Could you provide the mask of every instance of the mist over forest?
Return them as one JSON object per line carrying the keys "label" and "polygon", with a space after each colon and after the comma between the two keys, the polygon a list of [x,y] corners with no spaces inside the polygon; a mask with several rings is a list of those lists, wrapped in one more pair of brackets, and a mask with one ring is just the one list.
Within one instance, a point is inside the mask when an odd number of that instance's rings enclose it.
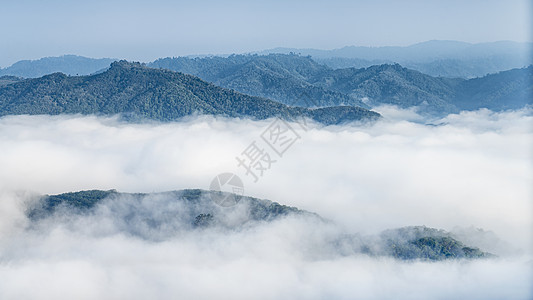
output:
{"label": "mist over forest", "polygon": [[[3,297],[143,298],[176,295],[187,298],[232,297],[261,297],[347,298],[354,294],[371,299],[378,299],[416,294],[421,298],[502,298],[527,299],[531,274],[531,217],[530,186],[532,175],[528,165],[532,138],[530,109],[499,113],[483,110],[452,115],[428,122],[414,111],[385,106],[377,109],[385,118],[375,123],[327,126],[309,121],[308,131],[298,130],[302,137],[256,182],[235,164],[235,157],[272,122],[213,117],[193,117],[170,123],[150,122],[131,124],[116,117],[71,116],[7,116],[0,120],[2,147],[0,151],[1,229],[1,277]],[[251,221],[245,205],[211,211],[203,205],[217,206],[207,197],[193,214],[190,205],[165,194],[134,198],[130,196],[108,197],[87,214],[61,210],[39,222],[28,217],[27,209],[40,200],[40,195],[92,189],[137,193],[152,193],[192,188],[209,189],[210,180],[223,171],[234,172],[244,180],[245,195],[270,200],[316,213],[319,217],[289,214],[270,220]],[[464,243],[492,254],[493,258],[429,262],[352,252],[328,242],[347,234],[374,241],[385,230],[415,225],[445,230]],[[194,216],[205,211],[215,215],[219,223],[206,227],[194,227]],[[18,289],[29,277],[34,282],[46,282],[46,287],[22,291]],[[217,289],[197,288],[208,285]]]}
{"label": "mist over forest", "polygon": [[473,0],[285,1],[202,0],[192,1],[94,1],[28,0],[2,2],[0,26],[0,299],[308,299],[533,300],[533,3],[528,0],[498,1]]}

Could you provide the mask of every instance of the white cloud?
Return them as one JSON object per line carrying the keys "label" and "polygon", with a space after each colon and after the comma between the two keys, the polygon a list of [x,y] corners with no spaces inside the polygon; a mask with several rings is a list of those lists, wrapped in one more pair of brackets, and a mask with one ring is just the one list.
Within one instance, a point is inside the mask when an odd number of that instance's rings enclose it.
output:
{"label": "white cloud", "polygon": [[[373,125],[324,127],[314,124],[308,132],[300,131],[302,137],[255,183],[238,168],[235,159],[252,141],[257,140],[270,121],[233,120],[203,117],[172,123],[126,124],[114,118],[26,116],[0,118],[0,291],[0,298],[169,298],[351,298],[380,299],[387,298],[526,299],[531,296],[531,213],[532,151],[533,136],[531,111],[497,113],[478,111],[453,115],[424,126],[414,114],[416,123],[390,117]],[[245,194],[311,210],[336,221],[345,231],[372,233],[388,228],[411,225],[423,225],[451,230],[455,227],[480,227],[494,232],[515,251],[502,252],[500,259],[469,262],[409,263],[359,256],[341,257],[330,254],[320,243],[332,230],[298,219],[288,219],[247,229],[227,232],[206,231],[202,233],[185,231],[157,243],[129,235],[103,211],[92,217],[49,226],[47,230],[28,231],[23,210],[25,202],[35,200],[35,194],[56,193],[86,189],[115,189],[126,192],[146,192],[209,187],[212,177],[223,172],[235,172],[245,181]],[[145,203],[147,209],[166,210],[156,202]],[[401,116],[404,112],[388,108],[389,113]]]}

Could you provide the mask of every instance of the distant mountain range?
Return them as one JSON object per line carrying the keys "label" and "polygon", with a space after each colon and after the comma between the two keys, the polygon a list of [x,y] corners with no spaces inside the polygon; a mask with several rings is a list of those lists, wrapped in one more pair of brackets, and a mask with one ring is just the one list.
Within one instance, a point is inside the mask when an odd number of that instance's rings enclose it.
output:
{"label": "distant mountain range", "polygon": [[145,118],[164,121],[168,121],[194,114],[206,114],[233,117],[245,117],[255,119],[264,119],[277,116],[289,120],[306,117],[325,124],[335,124],[346,122],[379,118],[379,114],[360,107],[348,106],[329,107],[313,109],[298,107],[290,107],[275,101],[247,95],[231,90],[222,88],[206,82],[194,76],[166,70],[149,68],[137,63],[120,61],[112,63],[107,71],[95,75],[85,76],[70,76],[60,73],[55,73],[34,79],[18,80],[0,87],[0,116],[20,114],[106,114],[120,114],[133,118]]}
{"label": "distant mountain range", "polygon": [[[286,48],[277,48],[251,53],[260,55],[298,53],[304,56],[309,56],[318,63],[326,65],[334,69],[349,68],[365,68],[376,65],[397,63],[407,68],[419,71],[425,74],[438,77],[466,78],[482,77],[486,75],[517,68],[522,68],[533,64],[533,43],[522,43],[507,41],[474,44],[455,41],[444,41],[434,40],[403,47],[392,46],[378,47],[349,46],[337,49],[329,50]],[[37,60],[23,60],[5,68],[0,68],[0,76],[7,75],[28,78],[40,77],[52,73],[59,72],[69,75],[89,75],[100,71],[109,67],[109,64],[117,59],[106,58],[96,59],[72,55],[65,55],[58,57],[48,57]]]}
{"label": "distant mountain range", "polygon": [[296,53],[303,55],[309,55],[316,61],[327,65],[333,68],[346,68],[350,67],[365,68],[373,65],[398,63],[403,66],[433,76],[468,78],[481,77],[489,74],[516,68],[522,68],[533,64],[533,43],[522,43],[507,41],[474,44],[455,41],[444,41],[434,40],[403,47],[371,47],[351,46],[330,50],[286,48],[278,48],[255,52],[259,54],[279,53],[283,54]]}
{"label": "distant mountain range", "polygon": [[[533,104],[533,67],[513,69],[470,79],[431,76],[398,64],[382,64],[361,68],[333,68],[317,62],[316,58],[294,54],[232,55],[225,57],[180,57],[159,59],[146,65],[127,63],[123,61],[106,66],[110,59],[91,59],[74,56],[66,56],[21,63],[1,71],[8,73],[20,70],[14,75],[0,76],[0,115],[28,113],[32,114],[89,113],[113,114],[120,113],[161,120],[171,120],[194,113],[200,113],[261,119],[281,115],[305,116],[327,124],[376,117],[368,109],[385,104],[391,104],[404,108],[417,107],[419,112],[436,115],[486,108],[496,111],[521,108]],[[323,58],[331,55],[360,56],[374,61],[387,55],[397,59],[416,59],[420,62],[442,57],[452,57],[469,60],[498,53],[510,56],[514,54],[522,61],[525,44],[506,42],[474,45],[456,42],[435,41],[406,47],[384,47],[380,48],[350,47],[331,51],[309,50],[311,54]],[[23,75],[44,73],[53,69],[61,69],[70,74],[82,72],[93,74],[82,76],[67,76],[61,73],[54,73],[38,78],[25,80]],[[469,66],[458,64],[458,69],[467,70]],[[478,61],[477,65],[487,65]]]}
{"label": "distant mountain range", "polygon": [[299,95],[306,95],[309,101],[302,103],[309,106],[352,105],[371,107],[383,104],[393,104],[404,108],[418,106],[425,112],[436,114],[445,114],[467,109],[489,108],[493,110],[516,109],[531,103],[531,91],[533,84],[533,68],[514,69],[475,79],[433,77],[395,64],[378,65],[359,69],[355,68],[333,69],[318,63],[310,58],[294,54],[272,54],[268,55],[234,55],[227,57],[187,58],[182,57],[159,59],[148,65],[192,74],[218,85],[252,95],[270,98],[285,103],[290,103]]}
{"label": "distant mountain range", "polygon": [[0,76],[4,75],[8,75],[26,78],[35,78],[54,73],[59,72],[69,75],[88,75],[108,68],[111,63],[117,59],[106,58],[96,59],[73,55],[63,55],[65,56],[53,57],[47,57],[36,60],[25,60],[19,61],[9,67],[0,69]]}
{"label": "distant mountain range", "polygon": [[[331,222],[322,218],[317,214],[265,200],[213,191],[194,189],[151,194],[138,194],[120,193],[114,190],[105,191],[97,190],[85,191],[48,196],[44,196],[27,209],[27,213],[31,221],[37,225],[41,222],[53,217],[60,216],[59,220],[74,220],[83,216],[99,214],[99,207],[105,206],[106,221],[118,224],[127,235],[154,241],[163,241],[171,238],[183,230],[197,232],[209,229],[224,230],[237,230],[271,222],[288,217],[297,216],[315,224],[325,226]],[[319,242],[321,247],[342,256],[353,255],[387,256],[402,260],[429,260],[470,259],[489,258],[494,256],[474,246],[467,246],[452,233],[423,226],[413,226],[384,231],[376,236],[363,236],[356,234],[339,232],[331,234]],[[225,196],[239,197],[237,205],[229,208],[217,206],[211,197],[220,197],[221,193]],[[149,208],[144,204],[148,202],[155,203],[156,209]]]}

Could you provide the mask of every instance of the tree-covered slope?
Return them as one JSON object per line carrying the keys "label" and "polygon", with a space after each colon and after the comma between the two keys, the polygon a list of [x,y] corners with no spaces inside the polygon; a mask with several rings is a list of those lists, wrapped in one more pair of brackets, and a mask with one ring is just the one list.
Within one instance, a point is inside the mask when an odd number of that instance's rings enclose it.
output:
{"label": "tree-covered slope", "polygon": [[[44,196],[27,208],[27,214],[32,222],[36,224],[53,220],[57,222],[66,222],[87,216],[98,216],[102,222],[113,222],[125,233],[145,239],[159,241],[167,239],[185,230],[222,229],[239,230],[289,217],[296,217],[318,226],[326,226],[332,223],[316,214],[267,200],[213,191],[192,189],[152,194],[135,193],[121,193],[114,190],[105,191],[95,190]],[[376,236],[363,236],[338,232],[326,236],[316,245],[330,250],[338,255],[354,255],[387,256],[402,260],[438,260],[488,258],[494,256],[475,247],[466,245],[455,236],[448,232],[422,226],[413,226],[387,230]],[[237,205],[230,207],[219,207],[212,199],[222,195],[238,197]],[[290,222],[284,226],[292,226]]]}
{"label": "tree-covered slope", "polygon": [[430,110],[440,112],[452,112],[456,108],[446,100],[450,98],[453,98],[456,92],[456,87],[462,81],[459,79],[449,79],[432,77],[403,67],[397,64],[391,65],[385,64],[359,69],[354,68],[331,70],[328,75],[311,79],[313,83],[322,87],[344,93],[354,97],[367,99],[368,103],[372,105],[387,104],[393,104],[402,107],[421,106],[425,106]]}
{"label": "tree-covered slope", "polygon": [[406,108],[416,106],[420,107],[421,111],[439,114],[457,112],[462,109],[474,110],[484,107],[495,110],[523,107],[529,103],[528,91],[533,87],[527,69],[516,69],[488,76],[482,79],[469,79],[435,77],[394,64],[376,65],[364,68],[355,68],[333,69],[317,63],[308,57],[291,54],[271,54],[266,56],[252,55],[235,55],[228,57],[188,58],[168,58],[155,61],[151,65],[157,67],[180,71],[192,74],[219,85],[253,95],[266,97],[286,103],[302,95],[308,98],[307,105],[312,106],[354,105],[359,106],[367,105],[371,107],[383,104],[391,104]]}
{"label": "tree-covered slope", "polygon": [[[257,119],[263,119],[276,116],[288,119],[304,116],[317,120],[317,114],[321,120],[329,108],[320,111],[296,107],[289,107],[277,102],[262,98],[249,96],[235,91],[222,88],[206,82],[197,77],[167,70],[148,68],[138,63],[114,62],[106,72],[89,76],[67,76],[61,73],[55,73],[40,78],[30,79],[0,87],[0,115],[27,114],[126,114],[137,117],[166,121],[197,113],[202,114],[220,115],[230,117],[247,117]],[[335,109],[335,114],[330,116],[331,124],[357,120],[378,118],[379,114],[365,109],[354,107],[343,107]],[[355,117],[352,119],[337,117],[337,109],[343,110],[345,116]]]}
{"label": "tree-covered slope", "polygon": [[484,252],[477,248],[467,246],[457,239],[451,234],[443,230],[439,230],[422,226],[414,226],[410,227],[405,227],[386,231],[381,234],[381,240],[387,253],[392,256],[401,259],[416,259],[421,258],[431,260],[442,260],[452,258],[478,258],[489,257],[493,255]]}
{"label": "tree-covered slope", "polygon": [[434,77],[396,65],[382,65],[359,69],[352,68],[346,69],[338,69],[330,72],[330,76],[316,78],[313,83],[320,86],[356,97],[368,98],[368,103],[372,106],[382,104],[393,104],[404,108],[418,106],[424,111],[435,113],[447,113],[485,108],[497,111],[508,109],[520,109],[527,105],[533,104],[533,67],[515,69],[468,80],[458,78],[454,79],[439,77]]}
{"label": "tree-covered slope", "polygon": [[226,58],[218,57],[196,58],[183,58],[185,57],[159,59],[149,64],[149,66],[182,72],[194,75],[220,86],[236,90],[240,92],[256,96],[269,98],[287,104],[292,104],[298,98],[307,97],[308,106],[322,106],[351,105],[367,107],[363,102],[356,98],[351,97],[345,94],[330,90],[311,84],[307,80],[312,77],[319,76],[330,69],[325,66],[317,63],[309,58],[296,55],[279,55],[273,54],[268,56],[248,55],[233,55]]}
{"label": "tree-covered slope", "polygon": [[[42,217],[46,217],[60,209],[71,209],[79,213],[83,213],[88,211],[105,199],[111,197],[117,198],[122,196],[126,196],[136,198],[148,197],[151,194],[137,193],[133,194],[127,193],[121,193],[115,190],[85,190],[87,191],[72,192],[55,195],[45,195],[41,200],[33,209],[29,211],[30,216],[35,218]],[[298,209],[273,202],[250,197],[234,195],[244,202],[252,203],[250,216],[254,219],[265,220],[291,213],[304,213],[304,211]],[[155,195],[167,196],[185,201],[193,206],[199,204],[205,204],[209,202],[211,195],[228,194],[224,192],[208,191],[197,189],[188,189],[184,190],[160,193]]]}
{"label": "tree-covered slope", "polygon": [[533,65],[527,68],[515,69],[464,81],[459,85],[457,95],[450,101],[457,107],[464,110],[470,110],[480,108],[488,108],[494,110],[516,109],[524,106],[533,104]]}
{"label": "tree-covered slope", "polygon": [[[20,80],[13,77],[5,77],[0,82],[0,115],[13,114],[58,114],[62,113],[105,114],[123,113],[135,116],[160,120],[171,120],[195,113],[223,115],[231,117],[247,117],[262,119],[274,116],[293,117],[306,116],[330,124],[376,117],[377,115],[359,107],[372,107],[390,103],[405,108],[416,106],[423,112],[442,114],[485,108],[493,110],[516,109],[531,104],[531,92],[533,88],[532,68],[516,69],[469,80],[434,77],[394,64],[377,65],[366,68],[333,69],[317,63],[310,58],[293,54],[287,55],[277,54],[264,56],[254,55],[234,55],[227,57],[187,58],[170,58],[158,60],[150,64],[157,69],[123,61],[114,63],[107,71],[91,76],[78,76],[72,77],[57,73],[34,79]],[[281,102],[290,106],[323,107],[312,110],[286,106]],[[333,106],[343,107],[329,109]]]}

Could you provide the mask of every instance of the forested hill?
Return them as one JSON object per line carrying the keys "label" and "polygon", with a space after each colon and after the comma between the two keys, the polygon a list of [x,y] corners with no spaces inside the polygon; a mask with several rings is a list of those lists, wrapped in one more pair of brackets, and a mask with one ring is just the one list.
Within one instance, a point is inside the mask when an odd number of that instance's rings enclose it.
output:
{"label": "forested hill", "polygon": [[[253,55],[234,55],[227,57],[187,58],[183,57],[160,59],[146,66],[122,61],[113,63],[109,69],[101,73],[88,76],[67,76],[58,72],[39,78],[25,80],[11,76],[0,77],[0,115],[17,114],[59,114],[63,113],[102,114],[126,113],[131,115],[159,120],[171,120],[195,113],[262,119],[274,116],[306,116],[324,123],[330,124],[376,117],[378,115],[366,109],[384,104],[392,104],[403,108],[418,107],[420,112],[442,115],[467,110],[486,108],[497,111],[520,108],[533,104],[533,67],[511,70],[472,79],[434,77],[394,64],[377,65],[366,68],[333,69],[317,63],[310,58],[297,55],[270,54],[265,56]],[[287,105],[300,106],[317,109],[288,108]]]}
{"label": "forested hill", "polygon": [[533,84],[533,65],[526,68],[509,70],[469,80],[434,77],[395,64],[393,65],[381,65],[360,69],[350,68],[331,71],[328,76],[316,77],[311,80],[313,84],[353,96],[367,98],[368,105],[393,104],[402,107],[418,106],[428,111],[446,113],[485,108],[497,111],[509,109],[519,109],[527,105],[533,104],[532,94]]}
{"label": "forested hill", "polygon": [[[106,223],[120,224],[121,230],[129,235],[148,240],[162,241],[171,238],[184,230],[197,232],[212,229],[222,235],[221,229],[237,230],[261,224],[265,225],[287,217],[296,217],[301,220],[305,219],[307,225],[325,226],[334,221],[326,220],[316,214],[267,200],[213,191],[192,189],[188,190],[149,194],[137,194],[121,193],[114,190],[107,191],[93,190],[41,197],[39,201],[33,202],[27,210],[27,214],[30,220],[37,224],[55,217],[57,221],[82,219],[91,216]],[[320,241],[316,241],[312,244],[342,256],[353,255],[387,256],[402,260],[433,260],[489,258],[494,256],[471,245],[467,245],[462,242],[452,233],[423,226],[413,226],[387,230],[376,236],[363,236],[356,234],[341,232],[332,233]],[[217,206],[214,200],[220,197],[236,197],[236,206],[226,207]],[[290,223],[286,223],[287,230],[293,230]]]}
{"label": "forested hill", "polygon": [[461,82],[457,93],[451,102],[457,107],[464,110],[472,110],[481,107],[497,110],[514,109],[520,108],[526,105],[533,105],[533,66],[529,66],[528,68],[516,69],[511,70],[489,75],[479,78],[472,79]]}
{"label": "forested hill", "polygon": [[251,95],[269,98],[284,103],[290,103],[303,94],[313,100],[307,105],[315,106],[353,105],[368,108],[360,99],[340,92],[324,88],[313,84],[309,79],[323,76],[331,71],[328,67],[317,63],[308,57],[293,55],[272,54],[267,56],[249,55],[232,55],[228,57],[187,58],[183,57],[158,59],[148,65],[152,67],[172,70],[194,75],[220,86],[233,89]]}
{"label": "forested hill", "polygon": [[287,106],[271,100],[247,95],[231,90],[222,88],[206,82],[197,77],[173,71],[149,68],[138,63],[120,61],[113,63],[107,71],[99,74],[87,76],[70,76],[60,73],[56,73],[33,79],[27,79],[0,86],[0,115],[29,114],[105,114],[125,114],[137,117],[165,121],[174,120],[192,114],[204,114],[261,119],[277,116],[288,119],[300,117],[308,117],[323,123],[329,124],[378,118],[379,114],[362,108],[349,106],[313,109]]}
{"label": "forested hill", "polygon": [[360,68],[333,69],[318,63],[309,57],[292,54],[272,54],[268,55],[234,55],[226,57],[187,58],[183,57],[159,59],[150,64],[150,66],[192,74],[215,84],[252,95],[265,97],[286,103],[302,92],[309,97],[308,106],[353,105],[371,107],[383,104],[391,104],[406,108],[417,106],[424,112],[443,114],[457,112],[463,109],[473,110],[483,108],[498,110],[520,108],[532,103],[529,91],[533,88],[533,67],[505,71],[480,78],[470,79],[435,77],[395,64],[386,64]]}

